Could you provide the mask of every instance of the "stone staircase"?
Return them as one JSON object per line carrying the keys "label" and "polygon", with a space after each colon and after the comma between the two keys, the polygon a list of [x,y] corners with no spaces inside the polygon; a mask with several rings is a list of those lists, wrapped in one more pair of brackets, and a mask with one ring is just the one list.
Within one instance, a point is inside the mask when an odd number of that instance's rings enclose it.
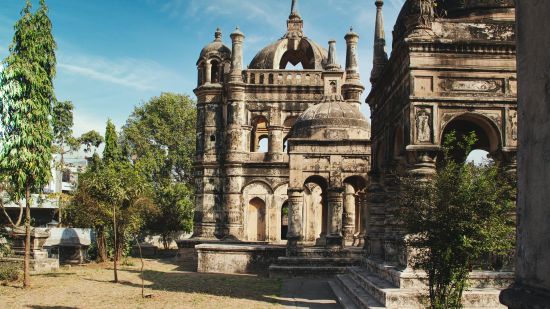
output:
{"label": "stone staircase", "polygon": [[331,277],[338,274],[344,274],[350,266],[360,265],[361,261],[361,251],[356,248],[349,248],[339,251],[335,251],[323,248],[304,248],[297,252],[295,256],[287,257],[289,256],[279,257],[276,262],[269,266],[269,276],[272,278],[310,277]]}
{"label": "stone staircase", "polygon": [[[403,276],[402,281],[394,285],[391,273],[387,272],[382,275],[370,267],[365,267],[354,266],[348,268],[348,272],[336,275],[334,280],[330,284],[341,305],[345,308],[359,308],[380,309],[384,308],[393,309],[418,309],[426,307],[421,305],[420,292],[418,284],[419,279],[405,276]],[[507,308],[500,304],[498,299],[501,288],[500,286],[492,286],[490,277],[482,279],[484,287],[475,287],[465,292],[463,296],[463,300],[464,308],[469,309]]]}

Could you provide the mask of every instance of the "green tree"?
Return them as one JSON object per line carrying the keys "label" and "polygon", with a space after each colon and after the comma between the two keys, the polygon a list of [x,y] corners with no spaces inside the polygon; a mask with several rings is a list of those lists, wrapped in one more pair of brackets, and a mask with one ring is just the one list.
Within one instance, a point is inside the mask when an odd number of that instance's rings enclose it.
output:
{"label": "green tree", "polygon": [[21,17],[15,24],[15,34],[10,49],[10,53],[3,62],[3,69],[0,76],[0,106],[1,116],[0,125],[3,129],[3,133],[0,152],[0,171],[6,175],[11,187],[12,199],[18,201],[25,199],[25,227],[26,232],[24,266],[24,287],[30,287],[29,265],[30,257],[30,213],[31,193],[40,191],[49,181],[52,156],[53,135],[50,121],[52,105],[55,100],[53,81],[55,74],[56,58],[55,54],[56,44],[51,32],[51,22],[48,16],[48,10],[44,0],[40,0],[40,6],[36,13],[31,13],[31,3],[27,0],[21,13]]}
{"label": "green tree", "polygon": [[133,164],[122,156],[122,151],[117,138],[116,129],[112,122],[108,120],[105,136],[106,144],[102,161],[95,153],[93,161],[88,170],[80,176],[73,203],[67,211],[67,219],[71,224],[94,227],[97,232],[97,238],[98,256],[100,260],[105,260],[107,255],[106,234],[110,230],[113,237],[113,257],[115,282],[118,282],[117,267],[118,261],[122,255],[124,245],[140,230],[144,223],[144,218],[155,213],[155,208],[151,198],[152,192],[150,184]]}
{"label": "green tree", "polygon": [[129,155],[133,158],[136,166],[153,185],[155,189],[155,202],[159,209],[158,215],[150,217],[147,223],[147,229],[160,234],[163,238],[164,245],[168,246],[170,233],[182,230],[188,232],[192,230],[193,205],[194,186],[192,168],[195,153],[196,125],[196,108],[195,103],[189,96],[169,93],[163,93],[158,97],[154,97],[144,104],[136,108],[124,126],[122,139]]}
{"label": "green tree", "polygon": [[79,143],[85,147],[84,150],[87,153],[92,152],[93,149],[94,154],[95,153],[98,147],[104,142],[104,138],[101,134],[94,130],[91,130],[81,135],[79,139],[78,138]]}
{"label": "green tree", "polygon": [[[78,140],[73,137],[72,126],[73,128],[73,104],[69,101],[56,101],[53,106],[52,115],[52,122],[54,141],[53,153],[59,154],[59,161],[55,168],[63,173],[66,169],[65,160],[65,155],[80,148],[80,144]],[[56,185],[58,192],[58,218],[60,225],[62,221],[62,210],[64,202],[68,197],[61,192],[61,179],[57,179]]]}
{"label": "green tree", "polygon": [[454,133],[448,135],[443,148],[443,158],[435,176],[427,182],[409,178],[404,178],[400,201],[403,209],[401,218],[405,224],[408,234],[406,244],[413,249],[411,258],[414,266],[427,272],[428,280],[430,309],[462,308],[461,301],[463,292],[467,287],[469,271],[476,266],[483,257],[488,255],[505,256],[513,250],[514,242],[514,223],[511,214],[514,209],[514,190],[509,179],[503,175],[496,164],[488,162],[479,166],[455,160],[455,153],[469,153],[476,140],[475,132],[458,139]]}

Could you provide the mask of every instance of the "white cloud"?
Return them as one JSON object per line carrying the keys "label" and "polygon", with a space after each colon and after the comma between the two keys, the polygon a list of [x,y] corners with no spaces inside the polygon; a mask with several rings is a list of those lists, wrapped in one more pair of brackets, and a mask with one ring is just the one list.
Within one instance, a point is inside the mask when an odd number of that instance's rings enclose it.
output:
{"label": "white cloud", "polygon": [[105,129],[107,118],[97,116],[81,111],[83,110],[75,109],[73,116],[74,123],[73,130],[74,136],[79,136],[91,130],[94,130],[102,134]]}
{"label": "white cloud", "polygon": [[168,80],[171,83],[175,80],[181,81],[181,84],[185,84],[182,77],[154,61],[143,59],[124,58],[120,59],[107,59],[102,57],[85,55],[66,56],[60,55],[58,67],[66,72],[78,75],[89,79],[106,82],[131,88],[141,91],[154,90],[164,85]]}

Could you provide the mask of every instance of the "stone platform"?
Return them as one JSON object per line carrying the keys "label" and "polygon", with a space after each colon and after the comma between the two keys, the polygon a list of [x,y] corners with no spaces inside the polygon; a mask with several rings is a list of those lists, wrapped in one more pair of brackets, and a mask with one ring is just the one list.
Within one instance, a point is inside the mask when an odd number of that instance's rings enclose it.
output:
{"label": "stone platform", "polygon": [[[31,273],[45,273],[53,271],[59,269],[59,260],[55,258],[44,258],[38,259],[30,258],[30,269]],[[21,270],[24,261],[23,257],[7,257],[5,258],[0,258],[0,263],[5,263],[16,264],[21,265]]]}
{"label": "stone platform", "polygon": [[276,261],[278,257],[285,255],[286,251],[286,246],[250,244],[237,244],[212,243],[196,245],[195,248],[198,259],[197,271],[202,272],[236,274],[250,274],[267,275],[268,266]]}
{"label": "stone platform", "polygon": [[[341,303],[354,303],[344,307],[348,308],[370,308],[409,309],[421,307],[422,295],[426,288],[425,281],[425,275],[409,271],[400,271],[390,266],[386,266],[373,260],[366,260],[363,267],[356,266],[348,268],[346,273],[337,275],[331,286],[334,292]],[[513,274],[505,272],[495,272],[475,271],[470,274],[470,288],[463,295],[464,309],[497,308],[506,308],[499,303],[499,292],[513,281]]]}
{"label": "stone platform", "polygon": [[269,266],[269,276],[273,278],[311,277],[330,277],[338,274],[342,274],[346,272],[348,267],[361,264],[361,249],[354,247],[345,248],[342,250],[335,250],[319,247],[313,247],[309,248],[305,247],[297,250],[293,252],[293,256],[289,256],[279,257],[275,263]]}

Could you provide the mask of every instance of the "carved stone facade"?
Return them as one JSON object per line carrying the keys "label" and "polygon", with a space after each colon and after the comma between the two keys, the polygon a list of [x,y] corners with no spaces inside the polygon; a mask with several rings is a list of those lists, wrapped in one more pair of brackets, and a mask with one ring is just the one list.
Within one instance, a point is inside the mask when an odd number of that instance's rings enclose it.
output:
{"label": "carved stone facade", "polygon": [[[219,29],[215,35],[215,40],[204,48],[198,61],[198,85],[195,90],[198,100],[197,152],[195,161],[197,193],[194,226],[194,239],[278,243],[285,242],[288,236],[290,247],[327,246],[342,248],[345,244],[359,246],[363,235],[364,191],[371,162],[370,151],[370,125],[359,110],[361,95],[364,89],[360,81],[357,54],[358,35],[351,30],[345,37],[347,48],[346,69],[342,70],[336,61],[335,42],[330,42],[329,52],[304,35],[302,20],[293,1],[285,35],[281,39],[258,52],[247,69],[243,69],[242,52],[246,39],[238,29],[231,34],[232,48],[223,45]],[[287,64],[303,66],[302,70],[288,70]]]}

